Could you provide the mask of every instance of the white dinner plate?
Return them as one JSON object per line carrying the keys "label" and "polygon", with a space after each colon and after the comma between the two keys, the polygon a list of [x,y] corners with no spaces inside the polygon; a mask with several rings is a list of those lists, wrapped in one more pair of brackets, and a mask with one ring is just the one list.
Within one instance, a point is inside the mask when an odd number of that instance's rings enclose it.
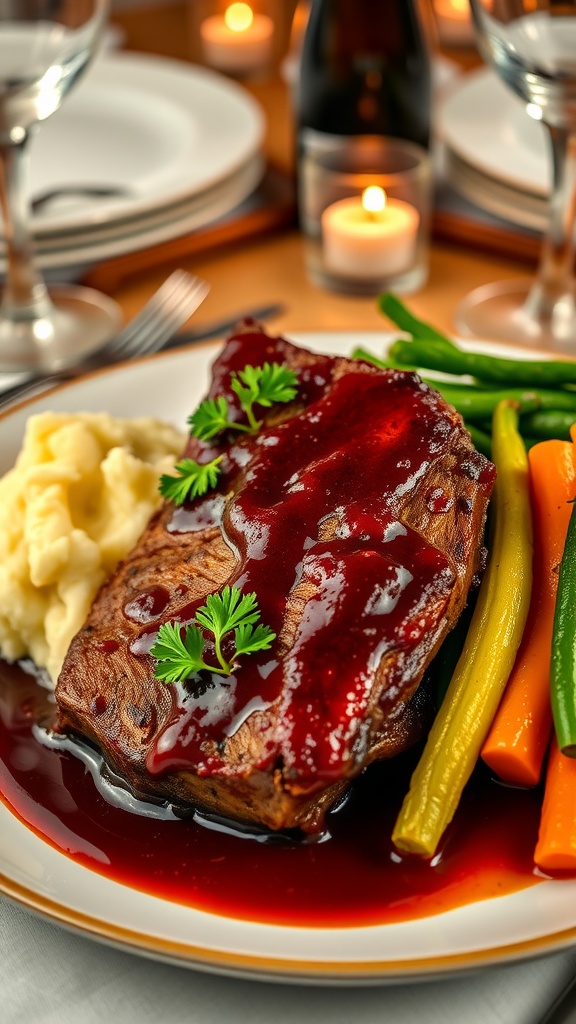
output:
{"label": "white dinner plate", "polygon": [[160,57],[120,52],[100,57],[54,115],[41,125],[31,145],[31,193],[35,195],[66,186],[111,186],[126,189],[126,194],[113,198],[68,197],[47,205],[34,218],[34,236],[45,239],[121,221],[127,222],[201,194],[230,178],[260,152],[265,124],[260,107],[247,91],[228,79],[208,69]]}
{"label": "white dinner plate", "polygon": [[464,161],[446,146],[443,155],[443,173],[445,178],[460,195],[479,208],[502,219],[509,221],[514,225],[536,231],[545,232],[548,221],[548,206],[546,198],[522,191],[501,181],[490,177]]}
{"label": "white dinner plate", "polygon": [[[256,155],[233,175],[200,195],[127,222],[111,223],[89,232],[49,237],[37,241],[36,250],[38,265],[44,270],[72,267],[77,269],[95,262],[137,251],[184,235],[212,224],[241,206],[254,192],[261,181],[265,171],[264,160]],[[5,269],[5,259],[0,241],[0,270]]]}
{"label": "white dinner plate", "polygon": [[[291,927],[266,924],[204,912],[138,891],[87,869],[41,840],[0,803],[0,891],[53,921],[119,947],[185,966],[255,978],[316,983],[373,984],[436,977],[484,965],[501,964],[565,948],[576,943],[576,881],[542,881],[517,893],[470,904],[435,915],[397,923],[356,927]],[[105,371],[32,402],[0,418],[0,474],[6,471],[16,459],[28,415],[41,409],[106,411],[122,416],[146,414],[159,416],[182,428],[193,405],[202,397],[209,377],[209,367],[217,350],[213,344],[165,354],[122,368]],[[385,334],[326,333],[295,336],[314,350],[347,354],[358,344],[378,353],[383,351]]]}
{"label": "white dinner plate", "polygon": [[466,163],[487,175],[520,190],[539,196],[547,196],[550,188],[551,170],[544,127],[526,113],[526,104],[488,68],[482,68],[460,77],[444,94],[439,102],[436,117],[436,129],[441,140]]}

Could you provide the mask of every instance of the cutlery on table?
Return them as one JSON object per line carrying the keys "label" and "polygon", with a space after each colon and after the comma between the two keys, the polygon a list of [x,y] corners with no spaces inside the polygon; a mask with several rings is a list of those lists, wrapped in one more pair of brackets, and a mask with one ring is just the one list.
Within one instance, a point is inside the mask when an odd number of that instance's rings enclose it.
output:
{"label": "cutlery on table", "polygon": [[[285,308],[279,303],[272,303],[234,313],[181,333],[176,333],[196,307],[188,312],[183,310],[179,323],[170,322],[169,334],[165,331],[153,338],[154,344],[141,349],[138,337],[126,347],[121,345],[117,354],[103,356],[103,349],[78,365],[46,377],[27,376],[0,393],[0,411],[18,400],[43,392],[51,387],[102,366],[124,361],[166,349],[178,348],[201,341],[223,336],[243,319],[249,318],[265,321],[281,314]],[[140,326],[146,317],[150,334],[154,333],[163,315],[163,308],[151,316],[149,312],[151,305],[159,300],[163,303],[161,292],[176,276],[172,275],[140,312],[106,348],[105,352],[116,351],[116,343],[119,337],[123,339],[129,333],[139,332]],[[178,270],[175,274],[185,274]]]}
{"label": "cutlery on table", "polygon": [[80,362],[50,375],[27,375],[0,395],[0,410],[16,400],[42,392],[62,382],[81,376],[86,372],[158,352],[196,310],[207,295],[210,286],[205,282],[181,270],[177,270],[169,276],[137,315],[109,342]]}

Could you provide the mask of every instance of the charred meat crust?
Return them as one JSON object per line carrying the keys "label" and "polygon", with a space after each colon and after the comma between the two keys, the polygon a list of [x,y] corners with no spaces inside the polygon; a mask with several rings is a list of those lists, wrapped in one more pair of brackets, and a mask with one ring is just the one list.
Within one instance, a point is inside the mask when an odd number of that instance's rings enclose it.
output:
{"label": "charred meat crust", "polygon": [[[153,519],[133,551],[97,596],[87,622],[71,644],[56,690],[62,726],[88,737],[136,791],[196,806],[227,817],[273,828],[319,829],[325,813],[355,776],[376,758],[389,757],[413,743],[427,725],[428,708],[419,684],[426,668],[465,605],[471,582],[482,567],[484,522],[495,470],[476,450],[458,414],[413,374],[377,370],[365,363],[314,355],[247,323],[235,333],[214,366],[211,395],[230,394],[229,370],[265,360],[283,362],[296,369],[302,384],[294,404],[271,408],[259,439],[242,441],[228,435],[219,446],[191,439],[185,454],[202,461],[224,452],[226,471],[219,491],[178,512],[167,502]],[[153,659],[146,653],[161,621],[187,619],[181,608],[193,608],[245,570],[238,544],[251,527],[238,527],[239,508],[257,495],[263,523],[269,524],[273,488],[266,482],[279,473],[278,460],[266,467],[261,460],[276,449],[282,461],[287,430],[292,430],[303,454],[289,486],[281,481],[287,504],[311,497],[283,527],[281,550],[267,551],[269,584],[264,601],[279,637],[274,654],[259,655],[228,684],[218,679],[169,687],[155,679]],[[353,419],[342,427],[366,444],[343,453],[350,461],[342,492],[325,497],[340,478],[334,468],[340,419],[331,429],[332,451],[310,461],[310,454],[328,443],[317,410],[328,416],[345,393],[347,411],[358,393],[360,406],[345,413]],[[364,575],[379,571],[383,537],[364,525],[376,504],[381,511],[377,523],[409,559],[410,571],[397,559],[383,565],[389,582],[372,590],[381,597],[361,598]],[[321,494],[314,536],[292,555],[292,576],[283,567],[303,514],[314,520],[313,500]],[[125,609],[145,595],[161,591],[166,596],[160,612],[147,623],[127,616]],[[313,650],[318,662],[318,694],[305,690],[302,661]],[[382,474],[367,508],[364,457],[357,471],[359,450]],[[310,623],[321,614],[335,623],[333,636],[318,648]],[[390,414],[372,403],[382,387],[390,398]],[[356,600],[345,604],[351,566],[356,574]],[[358,471],[357,499],[351,500],[350,473]],[[341,590],[327,600],[337,573],[343,572]],[[319,753],[305,759],[302,749],[318,740]],[[341,675],[348,701],[335,703]],[[171,744],[179,749],[178,757],[165,756]],[[399,444],[408,467],[399,469]],[[357,644],[365,661],[352,659]],[[375,628],[391,634],[372,639]],[[337,679],[330,681],[332,655]],[[275,576],[281,590],[272,594]],[[402,420],[407,407],[411,422]]]}

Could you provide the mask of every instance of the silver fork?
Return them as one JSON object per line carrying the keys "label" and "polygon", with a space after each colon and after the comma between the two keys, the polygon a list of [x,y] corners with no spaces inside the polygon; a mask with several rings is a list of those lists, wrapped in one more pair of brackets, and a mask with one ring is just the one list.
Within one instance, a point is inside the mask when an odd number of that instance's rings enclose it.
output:
{"label": "silver fork", "polygon": [[80,362],[56,373],[44,376],[30,375],[19,379],[18,383],[0,394],[0,410],[20,399],[45,391],[58,384],[75,378],[95,369],[159,352],[199,306],[207,294],[210,286],[205,282],[181,270],[177,270],[171,274],[134,318],[104,346]]}

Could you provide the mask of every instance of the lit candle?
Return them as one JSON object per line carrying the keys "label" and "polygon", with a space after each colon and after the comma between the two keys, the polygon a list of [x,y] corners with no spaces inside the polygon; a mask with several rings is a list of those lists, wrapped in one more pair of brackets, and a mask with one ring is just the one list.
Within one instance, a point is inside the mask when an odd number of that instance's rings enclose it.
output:
{"label": "lit candle", "polygon": [[223,15],[216,15],[206,18],[200,26],[200,31],[205,62],[221,71],[240,74],[260,70],[269,62],[272,50],[273,22],[268,16],[254,13],[247,3],[235,2],[228,7]]}
{"label": "lit candle", "polygon": [[434,9],[440,42],[449,46],[468,45],[472,44],[474,36],[471,17],[469,0],[434,0]]}
{"label": "lit candle", "polygon": [[359,196],[339,200],[325,209],[321,219],[324,265],[330,271],[344,277],[368,280],[388,277],[408,270],[414,263],[419,222],[419,212],[411,205],[404,201],[387,197],[383,189],[377,186],[370,186]]}

